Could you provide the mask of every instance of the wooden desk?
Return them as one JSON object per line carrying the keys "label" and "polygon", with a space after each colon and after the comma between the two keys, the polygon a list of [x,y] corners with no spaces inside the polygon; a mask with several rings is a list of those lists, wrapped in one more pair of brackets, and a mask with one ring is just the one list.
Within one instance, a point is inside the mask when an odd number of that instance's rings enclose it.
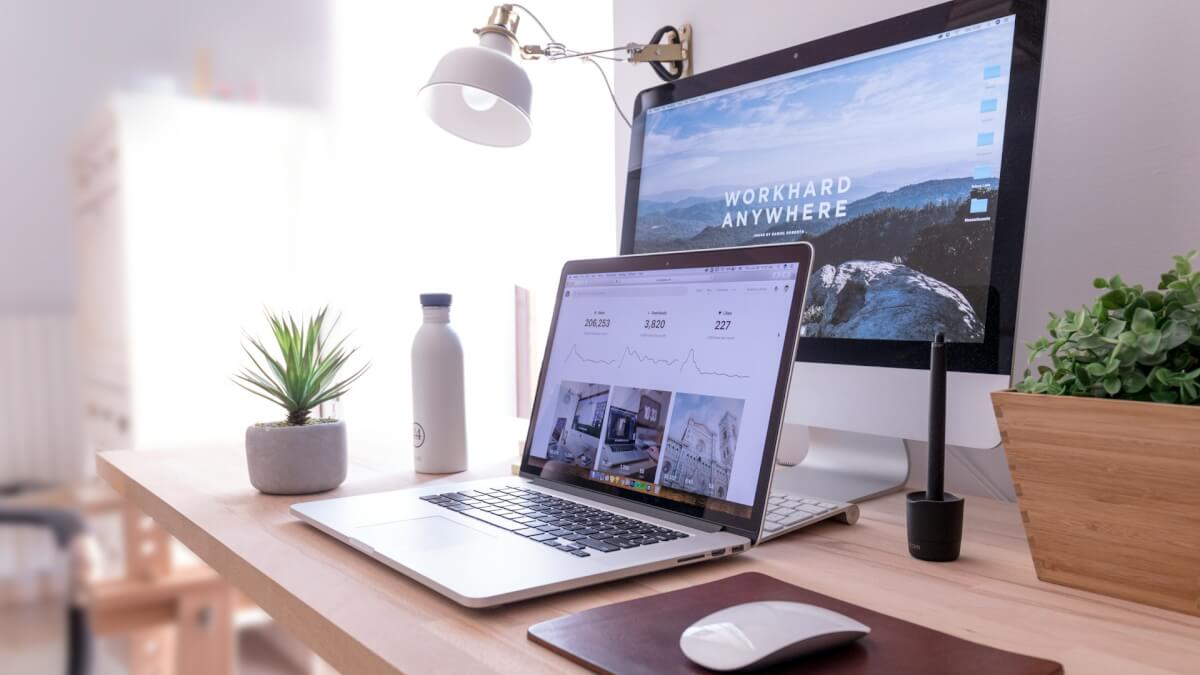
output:
{"label": "wooden desk", "polygon": [[[466,610],[292,518],[286,509],[299,498],[261,496],[249,485],[241,450],[197,452],[107,452],[98,458],[99,473],[120,493],[151,516],[343,674],[407,672],[465,673],[578,671],[579,667],[525,640],[528,625],[567,613],[754,570],[842,599],[971,640],[1062,662],[1068,674],[1200,672],[1200,619],[1036,581],[1015,505],[969,498],[962,560],[952,564],[923,563],[906,553],[903,500],[898,494],[868,503],[857,526],[824,523],[768,543],[744,555],[487,610]],[[423,480],[396,462],[354,456],[349,481],[336,491],[310,499],[408,487]],[[473,479],[505,473],[506,465],[464,475]]]}

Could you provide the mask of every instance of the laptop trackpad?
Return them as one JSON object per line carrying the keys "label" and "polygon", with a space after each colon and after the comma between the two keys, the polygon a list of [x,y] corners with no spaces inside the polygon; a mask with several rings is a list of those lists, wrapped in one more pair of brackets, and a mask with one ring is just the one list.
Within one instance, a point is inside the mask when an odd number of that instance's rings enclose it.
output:
{"label": "laptop trackpad", "polygon": [[395,521],[357,528],[352,536],[374,549],[392,554],[412,550],[425,550],[484,543],[492,540],[492,536],[440,516],[433,516],[406,520]]}

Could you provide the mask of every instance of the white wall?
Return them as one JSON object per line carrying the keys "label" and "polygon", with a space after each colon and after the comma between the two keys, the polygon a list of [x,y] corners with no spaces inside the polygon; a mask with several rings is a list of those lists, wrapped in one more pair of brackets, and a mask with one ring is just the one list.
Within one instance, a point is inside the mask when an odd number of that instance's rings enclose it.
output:
{"label": "white wall", "polygon": [[[1080,305],[1093,298],[1092,278],[1120,272],[1126,280],[1153,284],[1170,263],[1170,256],[1200,247],[1200,223],[1191,204],[1200,173],[1200,137],[1195,128],[1196,110],[1200,109],[1200,80],[1194,69],[1200,58],[1200,42],[1194,33],[1200,24],[1200,4],[1189,0],[1148,0],[1136,3],[1098,3],[1087,0],[1050,0],[1028,216],[1017,340],[1022,345],[1042,332],[1047,311]],[[695,33],[695,70],[703,71],[926,6],[926,0],[756,0],[734,4],[717,0],[663,0],[655,3],[615,0],[614,32],[617,43],[646,39],[658,25],[691,22]],[[950,462],[952,490],[1012,495],[1002,452],[959,452]],[[629,110],[638,90],[659,84],[648,68],[617,69],[617,94]],[[617,204],[622,206],[629,130],[617,122]],[[1019,346],[1016,361],[1023,370],[1027,351]],[[911,445],[918,456],[924,452],[919,443]]]}
{"label": "white wall", "polygon": [[147,75],[174,77],[185,90],[192,80],[194,60],[201,50],[210,50],[215,78],[243,89],[253,85],[268,101],[317,106],[326,101],[329,52],[327,0],[207,0],[203,2],[124,0],[0,0],[0,81],[5,88],[0,111],[0,305],[0,312],[39,312],[71,309],[75,305],[70,212],[69,144],[98,109],[103,96],[115,90],[128,89]]}

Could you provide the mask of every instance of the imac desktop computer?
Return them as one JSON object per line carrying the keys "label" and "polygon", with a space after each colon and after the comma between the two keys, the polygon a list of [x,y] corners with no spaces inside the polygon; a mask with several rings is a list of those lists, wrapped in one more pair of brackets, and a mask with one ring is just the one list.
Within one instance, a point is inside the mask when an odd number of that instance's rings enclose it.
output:
{"label": "imac desktop computer", "polygon": [[[621,246],[622,254],[727,247],[804,240],[813,244],[815,256],[785,421],[807,431],[807,452],[797,466],[776,468],[775,484],[784,490],[843,501],[859,501],[903,487],[910,468],[904,440],[927,440],[929,344],[937,331],[945,334],[949,371],[945,442],[973,448],[993,448],[1001,443],[988,393],[1010,386],[1019,283],[1046,5],[1044,0],[964,0],[942,4],[641,91],[635,106]],[[780,443],[781,458],[803,445],[803,434],[791,434]]]}

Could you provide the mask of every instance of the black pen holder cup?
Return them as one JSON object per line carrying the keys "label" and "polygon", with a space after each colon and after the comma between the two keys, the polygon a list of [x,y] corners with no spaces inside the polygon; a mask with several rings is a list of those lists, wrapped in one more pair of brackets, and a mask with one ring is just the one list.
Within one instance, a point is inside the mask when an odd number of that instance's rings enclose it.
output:
{"label": "black pen holder cup", "polygon": [[908,551],[915,558],[926,561],[947,562],[956,560],[959,556],[961,544],[964,508],[964,498],[946,492],[942,501],[929,500],[925,491],[909,492],[906,497]]}

